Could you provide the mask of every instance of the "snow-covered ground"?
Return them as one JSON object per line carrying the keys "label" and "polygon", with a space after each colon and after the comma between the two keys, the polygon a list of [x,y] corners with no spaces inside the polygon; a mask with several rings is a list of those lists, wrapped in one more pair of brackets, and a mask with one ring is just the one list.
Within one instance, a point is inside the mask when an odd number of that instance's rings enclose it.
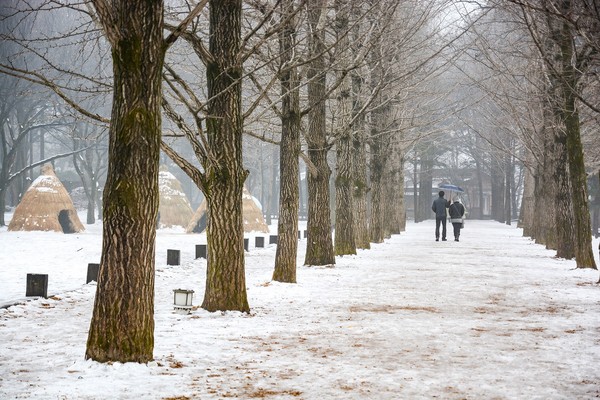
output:
{"label": "snow-covered ground", "polygon": [[[253,238],[246,256],[246,276],[251,313],[209,313],[197,308],[189,316],[173,313],[172,288],[194,289],[194,304],[201,304],[207,263],[202,259],[194,260],[195,244],[205,243],[203,235],[190,235],[174,230],[158,231],[154,361],[147,364],[101,364],[83,359],[96,286],[85,282],[87,264],[100,262],[101,225],[88,226],[85,234],[68,234],[0,231],[0,305],[25,297],[26,273],[48,273],[50,298],[32,300],[0,310],[0,399],[423,399],[587,399],[600,397],[600,292],[597,270],[574,270],[575,262],[552,258],[554,254],[524,237],[520,229],[489,221],[468,221],[460,242],[434,242],[433,221],[408,225],[407,231],[354,256],[338,257],[336,268],[302,267],[306,240],[299,241],[298,284],[283,284],[271,281],[276,246],[255,250]],[[181,249],[182,266],[166,266],[166,249]]]}

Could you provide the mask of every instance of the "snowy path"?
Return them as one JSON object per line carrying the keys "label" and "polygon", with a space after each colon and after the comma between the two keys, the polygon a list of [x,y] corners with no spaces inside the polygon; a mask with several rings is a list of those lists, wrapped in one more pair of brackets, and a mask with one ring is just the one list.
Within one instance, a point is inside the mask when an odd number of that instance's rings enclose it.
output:
{"label": "snowy path", "polygon": [[[83,360],[95,285],[72,284],[75,290],[59,293],[56,299],[36,300],[0,311],[0,399],[167,399],[254,399],[586,399],[600,397],[600,290],[597,271],[573,269],[575,262],[553,259],[553,253],[523,237],[519,229],[488,221],[468,221],[460,242],[434,242],[432,221],[408,225],[407,231],[354,256],[338,258],[336,268],[298,267],[298,284],[290,285],[271,282],[275,246],[247,252],[247,285],[252,314],[208,313],[198,308],[190,317],[173,314],[171,290],[180,286],[195,290],[195,304],[202,300],[206,261],[193,259],[193,244],[199,240],[191,235],[159,232],[157,254],[165,254],[167,248],[182,248],[182,267],[167,267],[163,256],[157,257],[155,361],[147,365],[121,364],[103,365]],[[23,257],[23,240],[36,247],[39,254],[56,259],[53,269],[60,270],[63,287],[81,280],[81,260],[98,256],[98,231],[76,236],[45,234],[17,235],[2,230],[0,234],[0,292],[19,293],[23,269],[36,258],[35,254]],[[299,248],[301,266],[306,243],[303,239]]]}

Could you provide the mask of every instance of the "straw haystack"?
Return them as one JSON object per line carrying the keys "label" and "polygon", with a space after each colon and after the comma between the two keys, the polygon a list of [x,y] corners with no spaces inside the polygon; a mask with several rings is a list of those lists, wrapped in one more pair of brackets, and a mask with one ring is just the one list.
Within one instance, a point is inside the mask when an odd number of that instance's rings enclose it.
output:
{"label": "straw haystack", "polygon": [[159,173],[159,192],[160,194],[158,228],[168,228],[176,226],[186,227],[190,221],[194,213],[188,200],[182,188],[181,184],[174,175],[168,172],[167,168],[163,166]]}
{"label": "straw haystack", "polygon": [[[244,232],[259,232],[268,233],[269,231],[268,226],[265,221],[259,204],[256,199],[252,196],[248,190],[244,186],[242,199],[244,226]],[[202,233],[206,228],[206,199],[200,205],[186,229],[187,233]]]}
{"label": "straw haystack", "polygon": [[66,233],[75,233],[85,231],[84,227],[79,219],[70,196],[54,172],[51,164],[45,164],[41,170],[41,174],[31,185],[16,208],[8,228],[9,231],[54,231]]}

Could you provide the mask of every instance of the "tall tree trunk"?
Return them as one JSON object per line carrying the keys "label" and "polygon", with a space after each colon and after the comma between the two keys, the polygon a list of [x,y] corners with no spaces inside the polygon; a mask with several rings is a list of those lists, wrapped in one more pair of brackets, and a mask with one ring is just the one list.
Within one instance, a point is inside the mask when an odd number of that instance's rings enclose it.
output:
{"label": "tall tree trunk", "polygon": [[304,265],[335,265],[335,258],[331,230],[329,180],[331,171],[327,161],[327,155],[329,148],[326,135],[326,110],[325,106],[326,86],[326,69],[324,55],[324,45],[325,35],[324,26],[320,24],[322,13],[326,12],[324,0],[311,2],[308,13],[308,21],[310,30],[309,39],[309,50],[312,59],[308,68],[308,100],[310,108],[308,130],[306,136],[306,140],[308,147],[308,156],[314,168],[309,169],[308,182],[308,220],[307,225],[308,239]]}
{"label": "tall tree trunk", "polygon": [[243,185],[249,172],[243,169],[242,148],[243,123],[241,105],[241,87],[242,67],[239,56],[241,37],[242,0],[210,0],[210,30],[209,49],[212,59],[207,65],[208,101],[207,105],[208,115],[206,125],[208,143],[212,153],[212,161],[208,163],[206,168],[207,236],[208,263],[205,296],[201,307],[209,311],[225,311],[229,310],[249,312],[245,279],[242,204]]}
{"label": "tall tree trunk", "polygon": [[386,187],[387,196],[386,205],[387,208],[385,221],[386,225],[386,235],[400,234],[402,230],[403,208],[403,197],[404,192],[402,174],[402,160],[398,143],[394,141],[394,144],[390,146],[391,154],[389,158],[387,179],[389,183]]}
{"label": "tall tree trunk", "polygon": [[104,216],[102,253],[96,295],[87,344],[86,358],[102,362],[114,361],[125,362],[147,362],[153,358],[154,328],[155,223],[158,210],[158,171],[161,131],[161,78],[164,54],[162,1],[129,1],[113,2],[112,10],[107,10],[105,2],[93,1],[112,46],[114,81],[114,90],[111,123],[109,133],[109,166],[104,195]]}
{"label": "tall tree trunk", "polygon": [[[587,192],[587,179],[585,167],[583,147],[581,141],[579,115],[576,103],[576,96],[574,91],[578,83],[578,73],[573,66],[574,42],[570,27],[563,20],[562,24],[563,28],[560,45],[561,49],[563,71],[564,75],[562,80],[563,84],[564,102],[563,107],[565,128],[567,137],[566,144],[568,156],[569,171],[572,193],[572,208],[574,213],[575,247],[575,255],[577,268],[590,268],[597,269],[592,248],[591,226]],[[562,7],[568,10],[572,6],[570,1],[562,0]]]}
{"label": "tall tree trunk", "polygon": [[398,182],[397,189],[398,187],[398,193],[396,198],[397,204],[397,209],[399,220],[399,228],[400,232],[406,231],[406,214],[405,187],[405,178],[404,174],[405,156],[404,150],[400,150],[401,152],[399,159]]}
{"label": "tall tree trunk", "polygon": [[[353,199],[353,215],[355,246],[359,249],[369,249],[370,245],[368,225],[367,200],[369,191],[367,175],[367,167],[365,119],[365,115],[361,112],[363,105],[362,97],[363,85],[363,78],[358,68],[351,71],[352,91],[352,113],[354,120],[353,126],[351,128],[353,133],[352,138],[352,165],[353,189],[352,193]],[[360,47],[360,23],[355,23],[352,33],[352,43],[353,59],[361,51]],[[354,7],[354,17],[359,11],[359,7]],[[358,19],[358,17],[352,19]]]}
{"label": "tall tree trunk", "polygon": [[367,162],[365,136],[364,128],[365,124],[363,116],[359,116],[355,121],[352,148],[353,148],[352,155],[353,159],[352,163],[353,173],[353,194],[354,213],[353,217],[355,236],[355,244],[358,249],[369,249],[370,245],[368,224],[367,201],[368,194],[370,190],[368,186],[367,175]]}
{"label": "tall tree trunk", "polygon": [[418,216],[415,222],[421,222],[430,218],[432,215],[431,205],[433,200],[432,196],[433,186],[433,182],[434,150],[433,146],[430,145],[420,149],[420,171],[418,175],[419,182],[418,186],[419,190],[418,195]]}
{"label": "tall tree trunk", "polygon": [[337,139],[336,175],[335,184],[336,193],[335,198],[336,202],[335,223],[335,255],[341,255],[356,254],[353,213],[353,198],[352,187],[353,183],[352,168],[352,134],[350,125],[352,106],[352,100],[350,96],[350,77],[346,75],[350,62],[350,40],[348,32],[350,9],[350,5],[347,0],[335,0],[336,15],[335,28],[337,41],[336,52],[336,60],[340,66],[336,79],[341,82],[338,88],[335,135]]}
{"label": "tall tree trunk", "polygon": [[[383,151],[380,139],[377,134],[378,132],[375,127],[371,132],[371,157],[370,161],[371,183],[371,207],[370,230],[370,241],[374,243],[382,243],[384,240],[384,198],[383,177],[385,164],[383,158]],[[372,117],[374,127],[378,125],[379,119],[375,117],[376,113]]]}
{"label": "tall tree trunk", "polygon": [[[384,239],[384,198],[383,177],[385,170],[383,132],[385,121],[385,116],[383,108],[384,99],[380,91],[373,100],[370,125],[370,159],[371,211],[369,227],[370,241],[374,243],[382,243]],[[383,78],[384,71],[381,39],[377,34],[372,43],[371,59],[372,63],[370,78],[371,89],[375,91],[376,87]]]}
{"label": "tall tree trunk", "polygon": [[292,66],[296,34],[295,18],[291,18],[294,12],[294,0],[285,0],[281,2],[282,18],[288,20],[280,33],[279,40],[281,58],[280,62],[281,72],[280,78],[282,97],[282,131],[280,147],[280,192],[277,248],[276,253],[273,280],[283,282],[296,283],[296,264],[298,241],[297,236],[299,205],[299,165],[300,143],[300,108],[297,70]]}
{"label": "tall tree trunk", "polygon": [[[512,182],[514,181],[513,170],[513,165],[512,156],[509,151],[505,155],[505,185],[504,206],[505,217],[504,217],[506,225],[511,225],[512,215],[512,207],[511,209],[512,201]],[[512,150],[510,146],[507,148]],[[510,138],[508,141],[511,142]]]}
{"label": "tall tree trunk", "polygon": [[570,199],[571,195],[567,148],[567,138],[563,123],[559,120],[554,130],[554,161],[552,164],[554,174],[553,179],[556,189],[553,200],[556,205],[555,210],[556,245],[557,257],[571,259],[575,257],[574,248],[573,209]]}
{"label": "tall tree trunk", "polygon": [[536,243],[543,244],[549,249],[556,249],[557,245],[555,226],[556,203],[554,198],[557,191],[554,173],[555,159],[554,161],[553,127],[554,121],[549,111],[544,111],[544,125],[541,130],[540,135],[540,140],[543,151],[541,157],[541,163],[536,165],[534,199],[535,197],[534,226],[534,236]]}
{"label": "tall tree trunk", "polygon": [[[492,191],[491,196],[491,208],[492,218],[496,221],[501,222],[505,222],[505,206],[504,202],[505,198],[505,174],[503,171],[501,159],[502,155],[497,150],[492,152],[490,164],[490,171],[491,187]],[[500,144],[496,141],[494,148],[499,148]]]}
{"label": "tall tree trunk", "polygon": [[527,159],[526,165],[529,166],[525,169],[524,178],[524,186],[520,212],[519,215],[519,220],[518,227],[523,229],[523,236],[534,238],[533,223],[534,205],[535,207],[534,196],[534,188],[535,184],[534,177],[532,173],[532,165],[535,160],[530,150],[528,152],[526,157]]}

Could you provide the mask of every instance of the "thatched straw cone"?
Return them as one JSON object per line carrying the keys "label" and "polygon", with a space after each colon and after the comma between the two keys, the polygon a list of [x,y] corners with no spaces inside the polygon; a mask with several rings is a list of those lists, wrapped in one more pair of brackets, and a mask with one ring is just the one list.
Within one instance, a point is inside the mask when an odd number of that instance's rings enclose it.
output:
{"label": "thatched straw cone", "polygon": [[158,226],[161,228],[168,228],[176,226],[186,227],[190,221],[194,213],[188,200],[182,188],[181,184],[174,175],[169,172],[164,165],[159,173],[159,191],[160,195],[159,206],[159,215]]}
{"label": "thatched straw cone", "polygon": [[[261,209],[254,198],[244,186],[242,199],[244,231],[247,232],[259,232],[268,233],[269,229],[264,219]],[[189,233],[202,233],[206,228],[206,201],[204,200],[200,205],[194,215],[187,227],[186,232]]]}
{"label": "thatched straw cone", "polygon": [[83,232],[85,228],[79,219],[70,196],[54,172],[51,164],[45,164],[41,170],[41,174],[29,187],[15,211],[8,228],[9,231],[54,231],[68,233]]}

